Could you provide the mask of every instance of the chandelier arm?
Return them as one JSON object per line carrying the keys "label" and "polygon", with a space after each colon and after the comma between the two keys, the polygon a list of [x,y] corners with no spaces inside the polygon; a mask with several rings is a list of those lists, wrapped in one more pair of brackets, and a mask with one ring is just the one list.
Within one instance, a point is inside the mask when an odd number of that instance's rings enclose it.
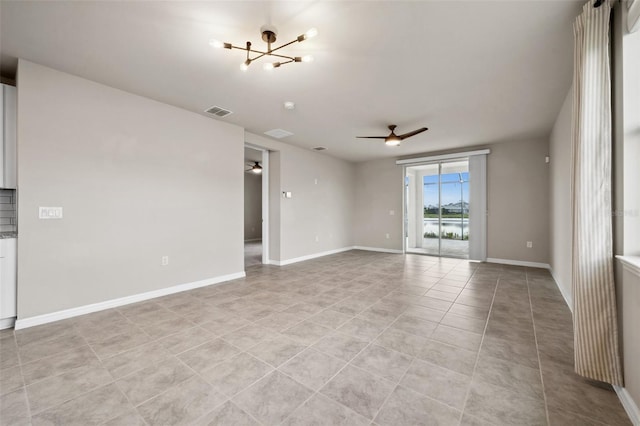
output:
{"label": "chandelier arm", "polygon": [[293,60],[295,58],[288,56],[279,54],[275,54],[267,52],[260,51],[253,49],[251,49],[247,50],[247,48],[233,45],[231,45],[231,49],[235,49],[249,52],[258,54],[258,56],[251,58],[251,62],[264,56],[272,56],[287,59]]}
{"label": "chandelier arm", "polygon": [[276,51],[280,49],[288,46],[294,43],[298,42],[298,40],[296,39],[292,41],[282,45],[274,49],[270,50],[270,53]]}
{"label": "chandelier arm", "polygon": [[270,56],[287,59],[293,61],[294,59],[294,57],[287,56],[278,54],[266,53],[262,53],[262,54],[252,59],[252,61],[260,58],[264,56]]}

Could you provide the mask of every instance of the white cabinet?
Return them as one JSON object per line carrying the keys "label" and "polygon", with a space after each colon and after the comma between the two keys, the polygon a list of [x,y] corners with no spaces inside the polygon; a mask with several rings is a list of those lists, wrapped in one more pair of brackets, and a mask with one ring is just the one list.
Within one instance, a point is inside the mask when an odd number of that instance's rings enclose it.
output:
{"label": "white cabinet", "polygon": [[16,252],[17,238],[7,238],[5,239],[0,239],[0,329],[12,327],[16,316],[16,283]]}
{"label": "white cabinet", "polygon": [[0,151],[0,188],[5,188],[16,189],[16,148],[17,144],[16,133],[16,128],[17,124],[16,115],[17,104],[16,99],[16,87],[1,84],[0,108],[1,128],[0,134],[2,135],[2,148]]}

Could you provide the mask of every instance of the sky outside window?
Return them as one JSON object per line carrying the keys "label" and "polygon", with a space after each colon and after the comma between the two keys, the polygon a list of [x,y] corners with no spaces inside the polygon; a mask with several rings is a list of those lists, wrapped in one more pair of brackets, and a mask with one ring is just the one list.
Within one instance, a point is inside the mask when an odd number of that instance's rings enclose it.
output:
{"label": "sky outside window", "polygon": [[[442,198],[441,204],[443,205],[460,203],[461,189],[462,184],[462,196],[464,201],[468,203],[469,197],[469,175],[467,171],[462,173],[458,173],[442,174],[442,190],[441,194]],[[424,176],[424,203],[425,207],[432,206],[437,206],[438,202],[438,175]],[[460,184],[460,174],[464,183]]]}

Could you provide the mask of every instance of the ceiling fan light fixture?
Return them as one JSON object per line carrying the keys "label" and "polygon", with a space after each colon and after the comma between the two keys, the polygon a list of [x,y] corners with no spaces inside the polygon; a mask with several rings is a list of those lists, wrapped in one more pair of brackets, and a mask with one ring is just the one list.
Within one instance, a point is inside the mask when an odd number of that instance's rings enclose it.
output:
{"label": "ceiling fan light fixture", "polygon": [[257,160],[251,168],[250,171],[255,174],[261,174],[262,172],[262,167]]}
{"label": "ceiling fan light fixture", "polygon": [[388,128],[391,132],[388,136],[357,136],[357,138],[368,139],[380,139],[384,140],[387,146],[399,146],[403,140],[411,137],[421,133],[428,130],[428,128],[424,127],[415,130],[410,132],[398,135],[395,133],[396,125],[389,125]]}

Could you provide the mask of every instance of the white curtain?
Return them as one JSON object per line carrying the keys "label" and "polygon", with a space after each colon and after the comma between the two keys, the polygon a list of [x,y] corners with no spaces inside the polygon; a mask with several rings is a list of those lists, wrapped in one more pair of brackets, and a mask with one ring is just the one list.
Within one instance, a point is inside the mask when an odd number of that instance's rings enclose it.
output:
{"label": "white curtain", "polygon": [[469,197],[469,260],[486,261],[487,217],[486,182],[486,154],[469,156],[469,182],[470,186]]}
{"label": "white curtain", "polygon": [[611,197],[611,92],[609,49],[609,20],[612,0],[604,0],[598,8],[594,7],[594,1],[590,0],[574,23],[575,48],[574,55],[574,93],[572,139],[572,200],[573,232],[573,279],[575,371],[585,377],[622,386],[623,382],[618,342],[615,286],[613,272]]}

